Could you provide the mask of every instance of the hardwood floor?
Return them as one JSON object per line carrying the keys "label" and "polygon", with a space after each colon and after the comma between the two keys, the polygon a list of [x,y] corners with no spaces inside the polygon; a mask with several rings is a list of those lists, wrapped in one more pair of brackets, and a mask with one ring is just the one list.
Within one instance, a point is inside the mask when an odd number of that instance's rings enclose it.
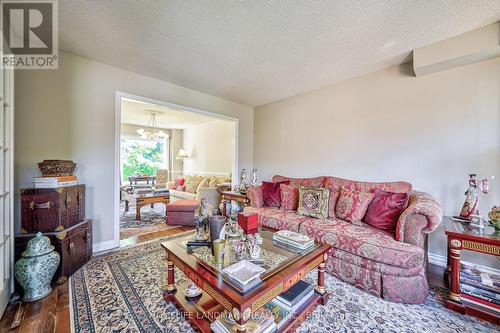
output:
{"label": "hardwood floor", "polygon": [[[19,333],[65,333],[70,332],[70,317],[68,281],[56,286],[50,295],[41,300],[30,303],[24,303],[17,301],[10,304],[4,314],[0,321],[0,332]],[[138,244],[160,238],[173,235],[194,229],[191,227],[179,226],[179,227],[154,232],[128,238],[120,241],[120,247]]]}
{"label": "hardwood floor", "polygon": [[[19,333],[63,333],[70,332],[70,317],[68,283],[66,282],[55,287],[52,293],[42,300],[30,303],[22,303],[18,301],[10,304],[0,321],[0,332]],[[120,247],[138,244],[167,236],[173,235],[194,229],[191,227],[185,227],[181,227],[164,230],[133,237],[120,241]],[[445,287],[443,268],[429,263],[428,271],[429,284]],[[18,322],[16,327],[11,328],[14,323]]]}
{"label": "hardwood floor", "polygon": [[120,240],[120,247],[124,247],[126,246],[138,244],[159,238],[168,236],[187,231],[195,229],[192,227],[181,226],[177,227],[153,232],[136,236],[133,236],[126,239]]}

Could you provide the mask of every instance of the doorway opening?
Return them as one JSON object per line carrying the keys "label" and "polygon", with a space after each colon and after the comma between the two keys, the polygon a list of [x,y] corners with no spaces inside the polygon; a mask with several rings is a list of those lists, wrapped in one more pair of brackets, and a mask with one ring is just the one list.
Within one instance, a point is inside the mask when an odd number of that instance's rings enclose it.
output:
{"label": "doorway opening", "polygon": [[238,119],[170,103],[118,92],[116,97],[115,172],[116,189],[114,232],[116,246],[131,244],[141,236],[177,227],[177,225],[167,223],[166,205],[181,200],[200,200],[202,195],[213,205],[218,205],[218,192],[221,185],[230,187],[237,172],[237,137]]}

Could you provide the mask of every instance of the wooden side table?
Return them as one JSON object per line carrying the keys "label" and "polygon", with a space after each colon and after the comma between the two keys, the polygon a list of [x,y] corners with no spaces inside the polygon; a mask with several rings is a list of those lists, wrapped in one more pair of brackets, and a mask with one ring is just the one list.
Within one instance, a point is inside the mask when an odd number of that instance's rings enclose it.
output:
{"label": "wooden side table", "polygon": [[249,200],[246,194],[240,193],[241,192],[229,191],[220,191],[221,196],[221,200],[223,204],[223,212],[221,212],[223,216],[226,216],[227,203],[233,201],[239,202],[246,206],[249,204]]}
{"label": "wooden side table", "polygon": [[151,181],[151,185],[154,186],[156,179],[156,177],[154,176],[139,176],[141,177],[135,176],[129,176],[128,178],[131,187],[135,184],[136,186],[138,181],[145,181],[148,186]]}
{"label": "wooden side table", "polygon": [[451,217],[445,217],[444,222],[445,232],[448,238],[448,263],[447,268],[450,279],[450,290],[446,306],[450,309],[466,314],[475,316],[500,325],[500,311],[497,307],[488,305],[488,302],[472,296],[461,293],[460,280],[460,258],[462,250],[466,250],[496,256],[500,256],[500,233],[492,227],[484,227],[482,231],[478,228],[462,222],[451,219]]}

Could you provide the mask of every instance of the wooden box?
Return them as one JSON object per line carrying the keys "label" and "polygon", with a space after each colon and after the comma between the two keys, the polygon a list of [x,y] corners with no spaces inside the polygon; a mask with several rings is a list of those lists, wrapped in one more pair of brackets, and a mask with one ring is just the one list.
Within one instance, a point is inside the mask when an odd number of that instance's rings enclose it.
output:
{"label": "wooden box", "polygon": [[47,189],[37,189],[33,188],[25,189],[21,189],[21,232],[25,233],[46,232],[61,231],[85,220],[85,185],[77,185],[72,186]]}
{"label": "wooden box", "polygon": [[241,228],[246,232],[244,233],[255,233],[256,230],[258,230],[258,214],[256,213],[239,213],[238,216],[238,223]]}
{"label": "wooden box", "polygon": [[[63,231],[43,233],[50,238],[52,244],[61,257],[60,263],[54,277],[53,282],[62,283],[76,271],[89,261],[92,255],[92,220],[88,219],[77,224]],[[27,242],[37,234],[20,234],[15,237],[15,255],[16,261],[20,258],[22,253],[26,248]]]}

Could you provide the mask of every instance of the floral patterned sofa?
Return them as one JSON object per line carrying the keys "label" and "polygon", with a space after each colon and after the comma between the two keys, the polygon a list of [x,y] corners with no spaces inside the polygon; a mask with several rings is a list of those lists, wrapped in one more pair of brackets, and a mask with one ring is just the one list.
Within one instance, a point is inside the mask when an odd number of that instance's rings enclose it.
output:
{"label": "floral patterned sofa", "polygon": [[259,213],[259,223],[270,228],[292,230],[309,236],[333,246],[326,264],[326,270],[338,278],[372,294],[390,301],[412,304],[423,303],[428,293],[428,285],[426,275],[427,251],[427,234],[435,230],[441,222],[442,213],[440,204],[428,194],[412,190],[411,184],[404,182],[388,182],[380,183],[353,181],[334,177],[292,178],[274,175],[273,182],[289,180],[291,186],[306,185],[321,187],[343,188],[365,192],[372,192],[378,189],[394,192],[402,192],[411,193],[408,206],[399,217],[395,235],[368,225],[358,226],[335,218],[319,219],[300,215],[295,211],[287,211],[272,207],[264,207],[261,186],[253,187],[247,191],[251,206],[245,208],[245,211]]}

